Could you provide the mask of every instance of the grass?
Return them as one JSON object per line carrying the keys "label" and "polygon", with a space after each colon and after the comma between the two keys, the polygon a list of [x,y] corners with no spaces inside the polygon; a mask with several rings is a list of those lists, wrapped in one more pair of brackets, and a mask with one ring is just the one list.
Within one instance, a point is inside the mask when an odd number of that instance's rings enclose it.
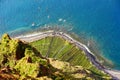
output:
{"label": "grass", "polygon": [[46,55],[50,58],[54,58],[59,60],[66,61],[73,65],[75,65],[82,66],[82,67],[91,71],[96,74],[99,74],[101,76],[107,76],[107,74],[106,74],[102,71],[100,70],[92,64],[86,55],[84,51],[80,49],[73,44],[72,44],[60,37],[56,37],[57,36],[53,37],[47,37],[43,39],[36,41],[30,43],[30,45],[31,45],[37,49],[45,58],[46,56]]}

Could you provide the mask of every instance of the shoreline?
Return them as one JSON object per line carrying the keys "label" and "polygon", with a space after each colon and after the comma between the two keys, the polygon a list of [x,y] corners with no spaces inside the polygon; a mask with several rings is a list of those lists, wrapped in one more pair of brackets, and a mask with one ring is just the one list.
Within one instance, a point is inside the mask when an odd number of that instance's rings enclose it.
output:
{"label": "shoreline", "polygon": [[21,35],[17,37],[14,37],[14,38],[22,40],[27,42],[31,42],[36,41],[42,39],[46,37],[58,36],[61,37],[66,40],[70,42],[71,43],[75,44],[78,48],[82,49],[86,54],[86,55],[93,64],[99,69],[103,71],[108,74],[110,74],[113,78],[113,79],[117,80],[120,79],[120,75],[119,77],[120,73],[120,71],[111,69],[109,69],[105,68],[102,64],[101,65],[95,56],[89,49],[87,46],[76,40],[71,37],[70,35],[63,32],[58,32],[60,31],[56,32],[58,31],[48,30],[50,31],[41,32],[37,32],[30,34],[25,35]]}

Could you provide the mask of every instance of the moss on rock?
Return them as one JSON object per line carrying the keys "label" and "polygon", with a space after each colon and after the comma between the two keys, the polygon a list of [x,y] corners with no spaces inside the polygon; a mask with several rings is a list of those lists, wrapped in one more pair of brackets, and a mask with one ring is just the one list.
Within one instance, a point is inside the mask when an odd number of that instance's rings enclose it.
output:
{"label": "moss on rock", "polygon": [[16,70],[19,71],[21,76],[28,76],[37,77],[39,74],[40,68],[38,67],[40,67],[39,63],[29,63],[28,61],[28,57],[25,57],[23,58],[19,61],[15,67]]}
{"label": "moss on rock", "polygon": [[9,37],[9,35],[5,34],[4,34],[1,41],[0,48],[0,57],[1,55],[0,60],[0,65],[3,65],[0,67],[7,67],[8,66],[12,68],[14,65],[15,67],[15,65],[17,61],[18,60],[22,58],[23,56],[24,58],[24,53],[25,47],[23,46],[27,45],[23,43],[19,40],[14,40]]}

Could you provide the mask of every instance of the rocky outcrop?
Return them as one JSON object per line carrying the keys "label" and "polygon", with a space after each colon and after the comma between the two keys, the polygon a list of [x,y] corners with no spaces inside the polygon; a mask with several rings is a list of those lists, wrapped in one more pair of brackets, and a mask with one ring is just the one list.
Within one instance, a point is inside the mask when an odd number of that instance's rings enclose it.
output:
{"label": "rocky outcrop", "polygon": [[[4,34],[1,40],[0,45],[0,68],[2,73],[4,71],[1,69],[6,69],[6,70],[10,69],[12,71],[17,74],[18,72],[20,76],[28,76],[32,77],[36,78],[34,77],[46,76],[50,74],[49,71],[50,73],[49,68],[49,64],[48,60],[42,57],[38,51],[37,53],[37,50],[27,44],[26,44],[23,42],[19,40],[15,40],[10,38],[9,35],[5,34]],[[6,72],[5,70],[4,72]],[[12,75],[12,72],[11,73]]]}
{"label": "rocky outcrop", "polygon": [[[29,79],[36,80],[69,80],[78,80],[82,79],[89,80],[98,79],[100,78],[99,75],[95,74],[89,70],[85,69],[81,66],[74,66],[70,65],[70,63],[57,60],[53,59],[49,59],[42,57],[42,55],[33,47],[28,44],[17,39],[11,39],[8,34],[4,34],[0,42],[0,80],[19,80],[17,79],[25,80]],[[111,79],[111,77],[109,76],[103,76],[104,78],[102,79]]]}

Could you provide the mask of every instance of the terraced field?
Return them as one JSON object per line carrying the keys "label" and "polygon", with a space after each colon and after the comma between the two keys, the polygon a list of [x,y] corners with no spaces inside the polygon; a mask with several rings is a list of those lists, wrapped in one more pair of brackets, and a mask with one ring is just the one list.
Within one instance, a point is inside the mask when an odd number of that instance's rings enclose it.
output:
{"label": "terraced field", "polygon": [[71,43],[70,43],[62,38],[60,37],[54,36],[56,37],[47,37],[43,39],[36,41],[35,41],[29,44],[31,45],[37,49],[44,57],[54,58],[62,61],[66,61],[73,65],[76,65],[84,67],[84,68],[89,70],[96,74],[97,74],[97,78],[99,76],[101,79],[101,76],[105,75],[104,76],[108,75],[106,74],[102,71],[96,68],[90,61],[83,50],[79,49],[78,47]]}

